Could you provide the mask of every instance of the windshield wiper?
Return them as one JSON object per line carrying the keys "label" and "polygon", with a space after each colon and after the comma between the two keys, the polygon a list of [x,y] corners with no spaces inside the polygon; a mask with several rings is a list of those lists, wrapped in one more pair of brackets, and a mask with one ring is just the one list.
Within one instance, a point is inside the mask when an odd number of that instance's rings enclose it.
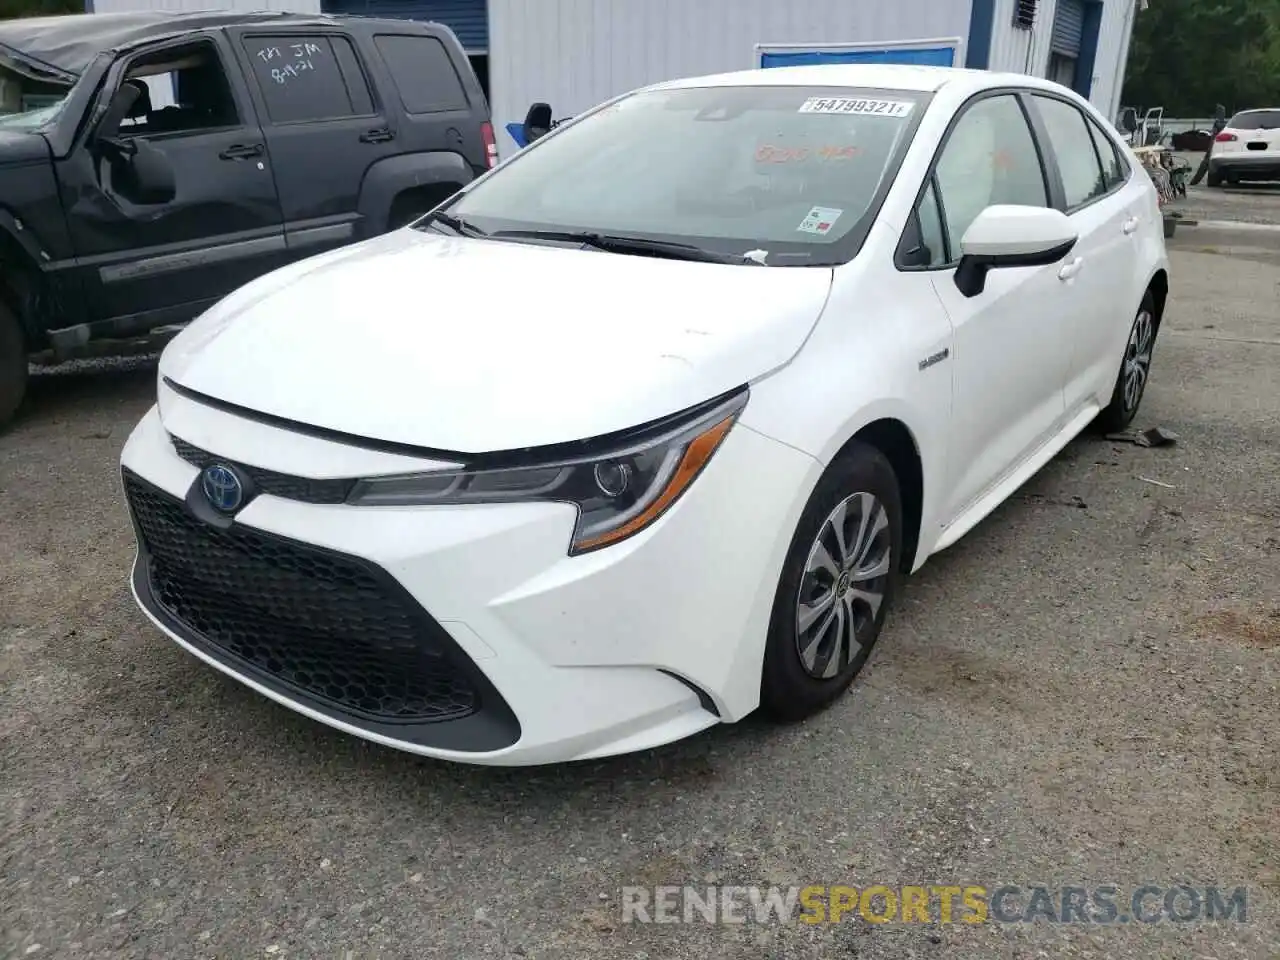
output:
{"label": "windshield wiper", "polygon": [[429,215],[423,223],[423,227],[432,223],[440,223],[462,236],[475,237],[482,237],[489,236],[486,232],[465,220],[443,212],[437,212]]}
{"label": "windshield wiper", "polygon": [[751,264],[760,265],[757,261],[740,256],[719,253],[689,244],[655,239],[631,237],[588,231],[531,230],[499,230],[490,236],[497,238],[525,238],[578,243],[600,250],[619,253],[647,253],[671,259],[728,264]]}

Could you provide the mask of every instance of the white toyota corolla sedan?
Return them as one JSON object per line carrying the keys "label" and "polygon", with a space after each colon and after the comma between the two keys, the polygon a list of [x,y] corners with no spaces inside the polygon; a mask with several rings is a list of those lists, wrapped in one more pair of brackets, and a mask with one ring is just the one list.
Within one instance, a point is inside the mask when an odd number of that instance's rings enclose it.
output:
{"label": "white toyota corolla sedan", "polygon": [[619,97],[557,128],[410,227],[285,267],[241,288],[197,319],[168,346],[159,364],[158,401],[137,426],[122,455],[123,486],[139,540],[131,584],[142,610],[181,647],[271,699],[340,730],[419,754],[478,764],[533,764],[603,756],[656,746],[764,708],[783,720],[810,715],[847,690],[880,635],[901,577],[960,538],[1094,420],[1114,429],[1130,422],[1143,395],[1169,286],[1157,192],[1101,114],[1066,88],[1027,76],[896,66],[821,66],[746,72],[662,84]]}

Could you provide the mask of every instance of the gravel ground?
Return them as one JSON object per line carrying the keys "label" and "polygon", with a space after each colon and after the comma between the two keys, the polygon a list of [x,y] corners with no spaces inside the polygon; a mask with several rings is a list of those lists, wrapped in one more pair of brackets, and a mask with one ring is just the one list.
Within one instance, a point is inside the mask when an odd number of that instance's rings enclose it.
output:
{"label": "gravel ground", "polygon": [[[1170,208],[1189,218],[1209,220],[1223,220],[1261,224],[1280,224],[1280,182],[1252,183],[1210,189],[1203,179],[1199,185],[1188,187],[1188,196],[1171,204]],[[1191,165],[1193,174],[1201,161],[1202,154],[1181,152],[1177,155],[1187,160]]]}
{"label": "gravel ground", "polygon": [[[444,765],[365,745],[277,707],[193,660],[144,621],[125,589],[133,542],[117,486],[117,451],[153,395],[154,361],[88,365],[39,375],[25,415],[0,441],[0,957],[371,957],[698,958],[1274,958],[1280,954],[1280,751],[1275,733],[1280,711],[1280,265],[1176,251],[1173,298],[1140,425],[1162,424],[1181,435],[1177,446],[1153,450],[1081,438],[956,547],[934,558],[908,586],[869,667],[850,694],[819,718],[781,729],[751,719],[657,751],[604,762],[511,771]],[[1248,922],[1137,925],[993,924],[644,924],[620,922],[623,885],[707,884],[984,884],[1248,885]]]}

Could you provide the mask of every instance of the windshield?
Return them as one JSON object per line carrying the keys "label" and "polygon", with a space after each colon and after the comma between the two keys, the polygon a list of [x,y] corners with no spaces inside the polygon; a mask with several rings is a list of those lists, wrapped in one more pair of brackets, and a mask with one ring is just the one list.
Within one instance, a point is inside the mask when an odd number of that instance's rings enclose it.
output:
{"label": "windshield", "polygon": [[0,114],[0,129],[36,130],[44,127],[53,121],[62,109],[65,102],[65,98],[55,103],[42,107],[24,112],[8,114]]}
{"label": "windshield", "polygon": [[1233,117],[1229,124],[1230,128],[1245,130],[1276,129],[1280,127],[1280,110],[1257,110],[1240,113]]}
{"label": "windshield", "polygon": [[847,259],[868,229],[880,202],[881,186],[891,180],[924,102],[920,93],[882,90],[764,86],[692,88],[639,92],[583,118],[532,146],[454,202],[447,212],[488,233],[512,230],[585,231],[689,244],[728,255],[764,252],[766,265],[832,263]]}

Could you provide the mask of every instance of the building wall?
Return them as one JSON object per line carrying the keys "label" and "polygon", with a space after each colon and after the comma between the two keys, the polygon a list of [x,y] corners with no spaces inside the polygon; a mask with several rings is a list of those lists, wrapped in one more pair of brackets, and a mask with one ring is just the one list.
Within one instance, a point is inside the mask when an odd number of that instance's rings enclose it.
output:
{"label": "building wall", "polygon": [[871,42],[968,36],[969,0],[708,0],[489,0],[490,81],[493,94],[493,111],[501,153],[508,156],[514,147],[503,126],[522,119],[530,102],[550,102],[557,117],[572,115],[612,96],[643,85],[688,76],[755,67],[755,43],[810,43]]}
{"label": "building wall", "polygon": [[[1057,0],[1040,0],[1033,29],[1029,30],[1015,28],[1012,23],[1017,0],[996,0],[988,69],[1026,73],[1044,78],[1048,73],[1051,34]],[[1110,119],[1117,114],[1136,5],[1135,0],[1103,0],[1103,9],[1093,69],[1089,100]]]}

